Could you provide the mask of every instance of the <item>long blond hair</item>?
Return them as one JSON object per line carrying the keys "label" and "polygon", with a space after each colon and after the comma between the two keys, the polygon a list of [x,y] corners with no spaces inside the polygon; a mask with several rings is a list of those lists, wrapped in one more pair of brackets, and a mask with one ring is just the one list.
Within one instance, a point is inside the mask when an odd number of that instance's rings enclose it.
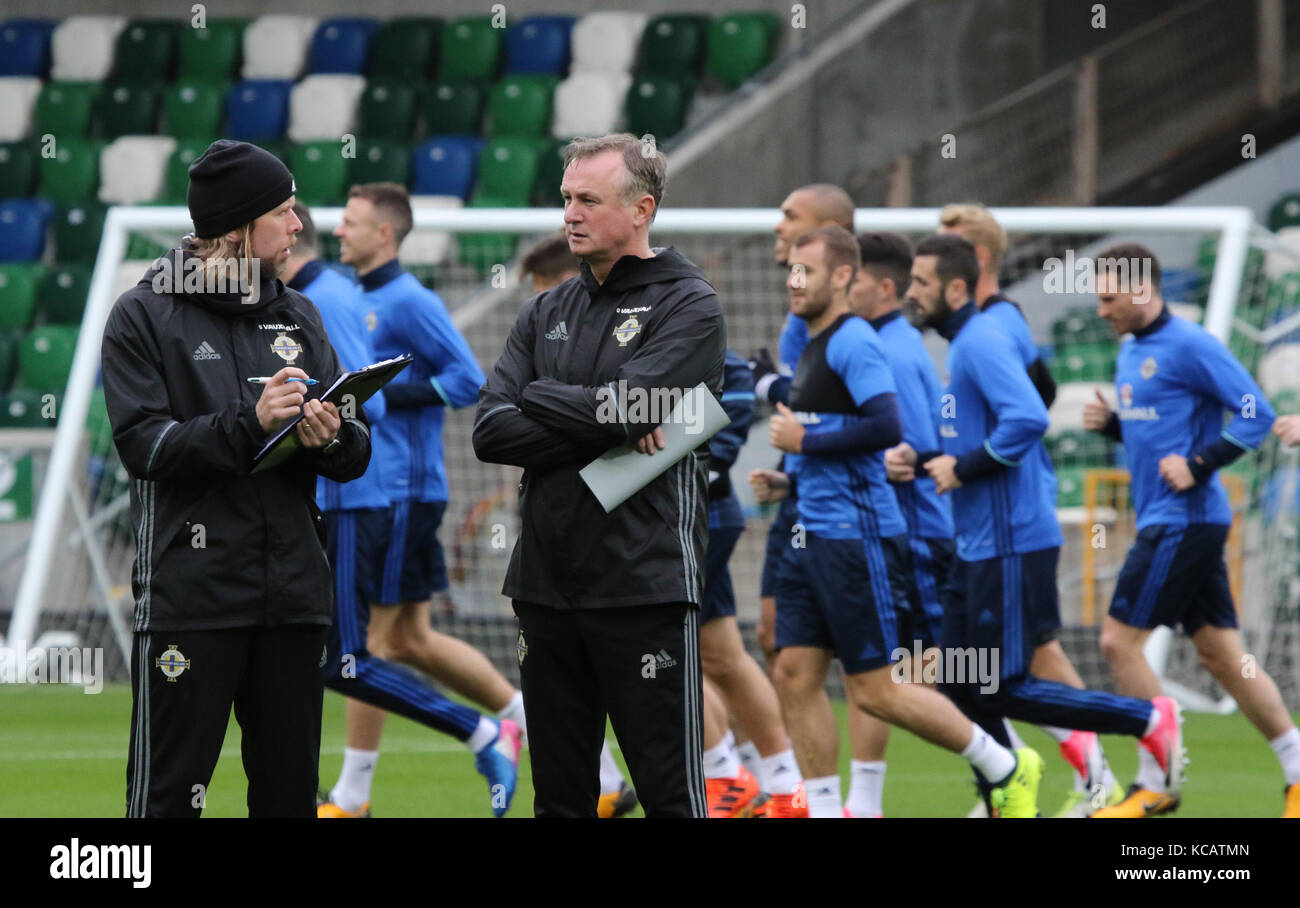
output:
{"label": "long blond hair", "polygon": [[[251,234],[254,226],[251,222],[238,229],[240,236],[232,240],[228,232],[213,238],[200,238],[190,235],[185,238],[185,247],[203,262],[204,285],[208,287],[223,286],[244,294],[237,262],[242,260],[246,275],[260,274],[260,263],[256,272],[251,253]],[[252,292],[254,288],[250,286],[246,292]]]}

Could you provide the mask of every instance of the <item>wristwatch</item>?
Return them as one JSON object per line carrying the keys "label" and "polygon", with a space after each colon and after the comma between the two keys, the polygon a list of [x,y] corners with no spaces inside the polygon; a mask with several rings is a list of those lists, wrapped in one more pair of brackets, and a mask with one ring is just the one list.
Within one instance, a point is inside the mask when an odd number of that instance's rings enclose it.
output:
{"label": "wristwatch", "polygon": [[342,445],[341,438],[337,435],[321,449],[321,454],[328,454]]}

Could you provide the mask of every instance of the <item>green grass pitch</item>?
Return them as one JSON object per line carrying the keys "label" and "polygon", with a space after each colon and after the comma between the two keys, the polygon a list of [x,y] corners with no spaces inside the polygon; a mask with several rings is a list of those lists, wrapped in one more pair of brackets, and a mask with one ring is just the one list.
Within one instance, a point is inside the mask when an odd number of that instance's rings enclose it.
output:
{"label": "green grass pitch", "polygon": [[[0,817],[122,817],[130,711],[130,690],[124,685],[106,686],[99,695],[86,695],[77,686],[12,686],[0,690]],[[1281,814],[1283,777],[1268,744],[1239,713],[1224,717],[1189,713],[1184,731],[1191,758],[1180,817],[1269,817]],[[490,796],[468,753],[460,743],[399,717],[389,718],[373,791],[373,812],[384,817],[488,817]],[[889,744],[884,806],[887,817],[963,817],[975,800],[965,762],[896,730]],[[239,729],[232,720],[222,755],[209,790],[205,816],[244,817],[245,782],[239,756]],[[1048,816],[1060,806],[1070,784],[1070,774],[1053,741],[1036,728],[1020,726],[1022,737],[1044,755],[1046,767],[1039,806]],[[340,769],[344,734],[344,700],[328,691],[325,700],[321,766],[321,780],[330,785]],[[1107,737],[1103,743],[1122,785],[1130,782],[1136,766],[1134,746],[1130,739]],[[532,791],[525,751],[518,794],[508,816],[530,816]],[[844,703],[835,704],[843,739],[846,743]],[[848,754],[842,746],[841,772],[847,783]]]}

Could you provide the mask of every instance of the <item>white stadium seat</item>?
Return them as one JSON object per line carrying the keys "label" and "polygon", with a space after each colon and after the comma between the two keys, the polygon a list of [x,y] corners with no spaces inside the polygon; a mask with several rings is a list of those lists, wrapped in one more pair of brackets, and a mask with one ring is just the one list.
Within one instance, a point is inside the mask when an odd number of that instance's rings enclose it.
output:
{"label": "white stadium seat", "polygon": [[552,134],[556,139],[582,135],[600,135],[616,131],[623,113],[624,99],[632,79],[629,73],[612,73],[576,72],[558,85],[555,92]]}
{"label": "white stadium seat", "polygon": [[101,184],[99,191],[99,201],[109,204],[133,205],[154,200],[162,193],[168,160],[178,144],[175,138],[164,136],[122,136],[102,150],[100,161]]}
{"label": "white stadium seat", "polygon": [[267,15],[254,20],[246,29],[243,36],[243,64],[242,75],[243,79],[296,79],[304,68],[310,41],[318,22],[316,17],[287,15]]}
{"label": "white stadium seat", "polygon": [[630,72],[635,64],[638,47],[647,16],[637,12],[595,12],[582,17],[575,25],[571,34],[572,60],[571,71]]}
{"label": "white stadium seat", "polygon": [[1275,345],[1261,355],[1257,375],[1258,382],[1267,397],[1285,391],[1300,391],[1300,344],[1289,343]]}
{"label": "white stadium seat", "polygon": [[344,134],[354,132],[357,118],[357,104],[365,88],[366,81],[363,76],[327,74],[308,76],[294,86],[291,92],[288,137],[296,143],[318,140],[339,140]]}
{"label": "white stadium seat", "polygon": [[124,260],[117,267],[114,273],[112,288],[110,292],[111,298],[115,299],[128,290],[134,287],[151,269],[153,265],[153,260]]}
{"label": "white stadium seat", "polygon": [[[452,254],[453,235],[447,232],[415,228],[408,235],[401,245],[400,256],[402,263],[437,265],[444,263]],[[413,195],[410,199],[413,212],[423,209],[450,209],[462,207],[462,200],[456,196],[428,195]]]}
{"label": "white stadium seat", "polygon": [[1288,273],[1300,271],[1300,227],[1284,227],[1276,233],[1276,238],[1286,248],[1282,249],[1267,249],[1265,253],[1264,272],[1269,279],[1276,281]]}
{"label": "white stadium seat", "polygon": [[42,80],[36,77],[2,77],[0,81],[0,141],[9,142],[20,140],[27,137],[31,130],[33,111],[42,86]]}
{"label": "white stadium seat", "polygon": [[110,75],[117,36],[128,20],[122,16],[70,16],[62,21],[53,31],[51,48],[52,60],[50,79],[63,81],[102,81]]}
{"label": "white stadium seat", "polygon": [[1079,382],[1066,383],[1058,386],[1056,397],[1049,412],[1050,425],[1048,432],[1052,434],[1065,431],[1083,430],[1083,408],[1086,403],[1095,401],[1095,392],[1099,390],[1112,408],[1117,407],[1117,398],[1112,380],[1111,381]]}

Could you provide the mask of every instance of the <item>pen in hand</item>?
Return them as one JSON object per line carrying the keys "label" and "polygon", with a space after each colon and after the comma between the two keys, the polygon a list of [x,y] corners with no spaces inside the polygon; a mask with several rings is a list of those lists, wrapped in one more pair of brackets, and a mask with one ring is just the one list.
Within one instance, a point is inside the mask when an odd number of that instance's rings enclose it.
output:
{"label": "pen in hand", "polygon": [[[303,379],[295,377],[290,377],[285,379],[286,382],[299,382],[309,386],[316,386],[319,382],[313,379]],[[251,377],[246,380],[250,383],[259,384],[265,384],[271,381],[271,377]]]}

